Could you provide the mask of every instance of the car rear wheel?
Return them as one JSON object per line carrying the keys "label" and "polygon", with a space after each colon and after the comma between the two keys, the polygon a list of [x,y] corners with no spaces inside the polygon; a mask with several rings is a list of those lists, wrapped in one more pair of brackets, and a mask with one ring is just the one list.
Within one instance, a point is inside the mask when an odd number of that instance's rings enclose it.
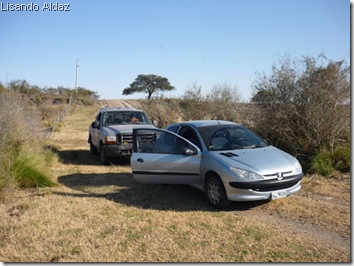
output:
{"label": "car rear wheel", "polygon": [[211,205],[212,206],[219,209],[222,209],[226,207],[230,204],[229,200],[227,198],[224,186],[222,182],[219,177],[214,175],[208,178],[206,183],[207,193],[208,200]]}

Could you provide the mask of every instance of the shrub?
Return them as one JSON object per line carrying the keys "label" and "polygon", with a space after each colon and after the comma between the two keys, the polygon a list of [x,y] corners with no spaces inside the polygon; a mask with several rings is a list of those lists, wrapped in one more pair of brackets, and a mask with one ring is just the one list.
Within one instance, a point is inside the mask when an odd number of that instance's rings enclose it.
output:
{"label": "shrub", "polygon": [[311,167],[310,171],[313,173],[316,173],[325,176],[329,176],[334,170],[333,165],[333,161],[330,153],[324,150],[312,157]]}
{"label": "shrub", "polygon": [[349,144],[345,146],[336,147],[338,148],[334,151],[333,158],[333,160],[334,168],[339,171],[344,172],[350,172],[350,161],[351,157],[350,150],[350,146]]}
{"label": "shrub", "polygon": [[[312,168],[323,167],[327,168],[329,164],[321,151],[324,148],[332,153],[344,141],[349,142],[350,122],[350,69],[344,61],[332,61],[321,55],[317,58],[306,57],[302,60],[294,60],[288,57],[277,65],[273,65],[270,74],[259,74],[254,84],[254,94],[251,100],[261,113],[256,121],[256,131],[274,145],[295,155],[300,156],[313,164]],[[340,160],[339,169],[343,166],[344,161]],[[329,172],[329,169],[323,171]]]}
{"label": "shrub", "polygon": [[33,187],[39,187],[54,186],[55,184],[46,173],[50,170],[48,168],[45,164],[46,158],[41,153],[35,154],[28,154],[26,151],[25,153],[15,158],[15,159],[10,170],[11,176],[13,176],[16,185],[20,187],[26,188]]}
{"label": "shrub", "polygon": [[50,164],[53,160],[54,156],[51,152],[44,149],[45,133],[40,119],[40,115],[35,106],[28,98],[15,91],[6,89],[0,93],[0,162],[0,191],[9,185],[17,185],[21,187],[39,186],[54,185],[47,173],[50,173],[49,168]]}
{"label": "shrub", "polygon": [[336,150],[332,153],[327,150],[322,150],[313,157],[311,163],[310,172],[316,173],[320,174],[324,176],[328,176],[332,174],[336,170],[340,171],[344,173],[346,172],[350,172],[350,144],[345,146],[341,146],[336,148]]}

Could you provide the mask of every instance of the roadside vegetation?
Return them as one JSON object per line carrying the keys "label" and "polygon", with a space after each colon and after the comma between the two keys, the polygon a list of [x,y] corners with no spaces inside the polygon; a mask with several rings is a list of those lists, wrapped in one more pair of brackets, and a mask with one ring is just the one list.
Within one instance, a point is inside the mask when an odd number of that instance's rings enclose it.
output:
{"label": "roadside vegetation", "polygon": [[[16,187],[24,188],[54,186],[56,183],[52,180],[51,167],[57,160],[57,155],[50,150],[51,145],[48,139],[49,134],[54,130],[60,130],[60,124],[71,100],[72,90],[63,88],[47,88],[43,89],[29,84],[24,80],[11,81],[7,86],[0,84],[0,163],[0,197],[5,188]],[[98,98],[93,92],[80,88],[74,98],[75,104],[94,104]]]}

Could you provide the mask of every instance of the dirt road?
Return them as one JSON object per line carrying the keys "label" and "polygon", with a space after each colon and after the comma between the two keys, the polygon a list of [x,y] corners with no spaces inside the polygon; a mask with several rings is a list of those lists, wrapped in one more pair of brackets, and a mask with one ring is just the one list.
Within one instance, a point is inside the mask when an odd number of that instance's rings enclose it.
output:
{"label": "dirt road", "polygon": [[217,211],[208,206],[204,194],[188,186],[146,185],[137,183],[132,177],[129,160],[124,160],[108,166],[99,165],[99,158],[89,154],[89,147],[87,141],[87,131],[89,123],[93,120],[99,107],[106,106],[135,108],[134,101],[114,100],[102,100],[99,106],[91,107],[79,106],[65,118],[61,131],[53,134],[52,139],[58,149],[59,161],[53,169],[53,175],[58,183],[57,187],[14,192],[10,201],[0,205],[0,261],[18,262],[202,262],[351,262],[350,245],[350,175],[340,174],[329,179],[318,176],[306,176],[303,180],[302,190],[294,196],[269,202],[235,203],[226,211]]}
{"label": "dirt road", "polygon": [[134,101],[122,100],[117,99],[113,100],[109,99],[111,100],[100,100],[99,103],[101,107],[109,107],[126,108],[135,108],[137,107],[136,104],[132,103]]}

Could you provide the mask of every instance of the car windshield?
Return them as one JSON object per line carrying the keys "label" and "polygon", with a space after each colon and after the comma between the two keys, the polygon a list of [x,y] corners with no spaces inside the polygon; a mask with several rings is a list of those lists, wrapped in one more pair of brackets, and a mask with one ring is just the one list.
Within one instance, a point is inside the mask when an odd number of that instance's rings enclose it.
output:
{"label": "car windshield", "polygon": [[130,124],[151,124],[151,122],[148,118],[145,113],[137,111],[108,111],[110,112],[105,112],[103,115],[103,124],[106,125],[111,125]]}
{"label": "car windshield", "polygon": [[239,125],[218,125],[216,126],[212,126],[200,127],[198,130],[201,135],[206,146],[208,150],[213,151],[231,150],[240,149],[245,149],[265,147],[269,145],[257,135],[251,131]]}

